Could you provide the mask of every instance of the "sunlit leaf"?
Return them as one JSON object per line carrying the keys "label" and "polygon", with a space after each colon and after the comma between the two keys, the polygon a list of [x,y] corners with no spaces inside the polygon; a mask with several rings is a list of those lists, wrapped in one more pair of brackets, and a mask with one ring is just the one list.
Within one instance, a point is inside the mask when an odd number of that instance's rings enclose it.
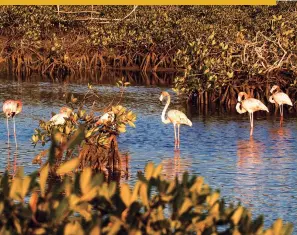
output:
{"label": "sunlit leaf", "polygon": [[238,207],[232,216],[231,219],[233,221],[234,225],[237,225],[241,218],[241,216],[243,212],[243,207],[239,206],[241,207]]}
{"label": "sunlit leaf", "polygon": [[154,170],[154,164],[151,162],[150,162],[146,165],[145,170],[145,176],[147,180],[150,180],[151,176],[152,177]]}
{"label": "sunlit leaf", "polygon": [[122,184],[121,187],[120,195],[122,200],[127,207],[131,206],[130,205],[131,196],[131,192],[129,186],[126,184]]}
{"label": "sunlit leaf", "polygon": [[62,175],[70,172],[77,168],[79,164],[79,158],[77,157],[78,158],[74,158],[61,165],[57,170],[57,174]]}
{"label": "sunlit leaf", "polygon": [[40,181],[39,183],[40,185],[41,194],[44,198],[46,187],[46,182],[48,177],[49,169],[49,164],[46,164],[42,169],[40,172]]}

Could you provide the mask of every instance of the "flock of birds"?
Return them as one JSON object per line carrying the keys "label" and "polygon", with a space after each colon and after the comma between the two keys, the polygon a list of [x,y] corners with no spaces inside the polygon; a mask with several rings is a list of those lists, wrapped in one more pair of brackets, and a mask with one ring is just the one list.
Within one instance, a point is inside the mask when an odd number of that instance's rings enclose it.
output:
{"label": "flock of birds", "polygon": [[[185,125],[192,126],[192,123],[187,117],[184,113],[178,110],[169,110],[166,118],[166,112],[170,103],[170,96],[168,92],[163,91],[160,96],[160,101],[162,102],[164,98],[168,98],[166,104],[162,112],[161,119],[164,124],[172,123],[174,127],[174,132],[175,148],[179,148],[180,144],[180,125]],[[251,129],[250,134],[252,137],[253,133],[253,113],[261,110],[269,112],[268,108],[259,100],[251,97],[245,92],[240,92],[238,95],[238,101],[236,105],[236,109],[238,113],[242,114],[247,112],[249,113]],[[15,122],[15,115],[19,114],[22,110],[22,102],[19,100],[6,100],[3,105],[3,112],[5,113],[7,120],[7,124],[8,142],[9,140],[9,126],[8,122],[9,118],[13,118],[14,132],[15,142],[17,147],[16,133]],[[292,102],[288,95],[281,91],[280,86],[275,85],[270,89],[271,95],[269,98],[269,102],[278,104],[280,106],[281,124],[283,119],[283,105],[285,104],[293,106]],[[73,112],[73,110],[67,107],[62,107],[59,113],[53,116],[50,120],[54,125],[61,125],[65,123],[65,118],[69,118]],[[111,111],[102,115],[99,119],[94,125],[99,125],[103,123],[109,122],[113,122],[115,119],[115,114]]]}
{"label": "flock of birds", "polygon": [[[167,112],[167,117],[165,119],[166,111],[170,103],[170,96],[168,92],[163,91],[160,96],[161,103],[165,97],[167,97],[167,101],[162,113],[161,118],[163,123],[167,124],[172,123],[174,127],[174,132],[175,148],[179,148],[180,144],[180,125],[184,124],[185,125],[192,126],[192,123],[187,117],[184,113],[178,110],[171,110]],[[253,113],[261,110],[269,112],[268,108],[259,100],[254,98],[249,97],[247,93],[241,91],[238,95],[238,100],[236,105],[236,109],[238,113],[242,114],[247,112],[249,113],[251,129],[250,130],[250,136],[254,135],[253,134]],[[283,105],[285,104],[293,106],[292,102],[288,95],[281,91],[280,86],[274,85],[270,91],[271,95],[269,98],[269,102],[278,104],[280,108],[281,124],[283,120]]]}

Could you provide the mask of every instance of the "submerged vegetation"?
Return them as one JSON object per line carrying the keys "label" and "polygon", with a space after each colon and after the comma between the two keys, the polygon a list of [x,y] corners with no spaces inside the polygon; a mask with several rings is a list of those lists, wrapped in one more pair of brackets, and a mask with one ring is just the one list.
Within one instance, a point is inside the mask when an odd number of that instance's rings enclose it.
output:
{"label": "submerged vegetation", "polygon": [[34,72],[57,77],[62,77],[68,74],[77,74],[110,68],[149,71],[186,71],[185,75],[175,78],[175,91],[188,95],[195,89],[199,94],[199,103],[205,104],[215,102],[227,105],[234,105],[237,91],[246,91],[257,98],[263,100],[268,99],[268,89],[271,84],[277,84],[286,89],[292,99],[296,98],[297,85],[296,74],[297,50],[296,37],[297,21],[295,16],[296,8],[296,2],[280,2],[275,6],[139,6],[4,6],[0,6],[0,63],[6,66],[8,70],[20,76],[28,76]]}

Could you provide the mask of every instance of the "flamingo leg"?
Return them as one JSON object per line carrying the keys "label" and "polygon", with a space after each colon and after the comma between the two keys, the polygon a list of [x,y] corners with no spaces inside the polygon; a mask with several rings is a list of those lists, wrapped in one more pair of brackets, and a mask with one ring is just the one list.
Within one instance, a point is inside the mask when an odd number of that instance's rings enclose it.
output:
{"label": "flamingo leg", "polygon": [[173,124],[174,128],[174,133],[175,143],[175,147],[176,149],[177,141],[177,137],[176,128],[176,124]]}
{"label": "flamingo leg", "polygon": [[8,116],[7,119],[7,129],[8,143],[8,149],[9,147],[9,127]]}
{"label": "flamingo leg", "polygon": [[284,104],[280,105],[280,115],[281,113],[280,121],[280,125],[282,128],[283,120],[283,105]]}
{"label": "flamingo leg", "polygon": [[177,125],[178,131],[178,140],[177,141],[178,147],[179,149],[180,143],[180,124]]}
{"label": "flamingo leg", "polygon": [[16,147],[17,149],[17,143],[16,134],[15,121],[15,117],[13,117],[14,129],[14,134]]}
{"label": "flamingo leg", "polygon": [[8,142],[8,154],[7,163],[7,167],[6,169],[9,173],[10,169],[10,150],[9,135],[9,127],[8,116],[7,119],[7,128]]}
{"label": "flamingo leg", "polygon": [[14,159],[13,170],[13,178],[15,176],[17,169],[17,150],[14,155]]}
{"label": "flamingo leg", "polygon": [[251,137],[253,134],[253,113],[250,113],[250,122],[251,126],[250,135]]}

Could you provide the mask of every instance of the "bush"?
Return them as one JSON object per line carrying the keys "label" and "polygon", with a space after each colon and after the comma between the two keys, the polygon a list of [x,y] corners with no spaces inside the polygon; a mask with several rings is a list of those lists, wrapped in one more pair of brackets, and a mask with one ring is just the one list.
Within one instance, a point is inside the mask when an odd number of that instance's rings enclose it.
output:
{"label": "bush", "polygon": [[[61,177],[54,182],[48,180],[49,170],[52,164],[56,147],[54,139],[49,152],[49,161],[40,171],[40,175],[36,172],[25,176],[21,167],[11,181],[7,172],[0,176],[0,228],[1,234],[116,234],[264,234],[269,235],[292,234],[293,228],[291,224],[284,224],[280,218],[268,229],[264,230],[262,216],[252,221],[251,212],[240,205],[225,205],[218,191],[213,191],[203,181],[203,177],[190,176],[185,172],[181,181],[177,179],[169,181],[165,180],[161,174],[161,165],[154,167],[153,163],[148,163],[144,174],[138,173],[138,179],[133,188],[126,184],[122,184],[118,187],[116,182],[106,183],[102,174],[94,174],[89,166],[80,172],[76,172],[79,165],[79,158],[74,158],[59,166],[56,173]],[[81,130],[66,145],[70,147],[79,143],[79,135],[85,131]]]}
{"label": "bush", "polygon": [[[65,118],[65,123],[56,125],[50,120],[40,120],[39,124],[39,128],[35,129],[32,139],[32,145],[40,144],[44,145],[54,139],[54,143],[56,147],[56,151],[51,170],[51,173],[55,174],[55,169],[64,161],[78,156],[80,160],[80,169],[90,165],[94,169],[101,171],[108,170],[120,170],[121,162],[120,155],[117,143],[117,136],[126,131],[126,125],[135,126],[136,115],[131,111],[120,105],[126,86],[130,84],[119,81],[118,84],[120,89],[118,95],[115,94],[114,99],[103,109],[99,110],[105,112],[95,115],[99,109],[95,101],[100,99],[100,94],[95,88],[90,85],[87,93],[81,98],[77,98],[70,94],[65,94],[67,106],[71,108],[72,112],[68,118]],[[114,116],[113,120],[108,120],[104,122],[98,122],[104,113],[111,112]],[[33,162],[37,163],[41,163],[41,158],[45,156],[49,150],[45,150],[36,156]],[[74,138],[81,142],[79,146],[69,146],[68,143]],[[85,102],[94,100],[92,107],[88,112],[85,108]],[[80,136],[76,136],[78,132]]]}
{"label": "bush", "polygon": [[[48,170],[47,166],[42,169],[38,178],[36,173],[24,177],[21,169],[10,183],[7,173],[1,176],[0,197],[0,224],[1,234],[117,234],[268,234],[292,234],[292,224],[285,224],[279,219],[267,230],[263,230],[263,217],[252,220],[250,212],[242,206],[225,205],[223,200],[219,198],[219,193],[210,189],[203,181],[203,177],[191,177],[185,173],[181,182],[176,179],[171,181],[164,180],[161,175],[161,166],[155,167],[151,162],[145,168],[145,175],[139,174],[138,180],[132,189],[126,184],[122,184],[119,189],[115,182],[109,183],[104,182],[102,174],[92,175],[91,168],[86,168],[80,173],[71,173],[71,176],[65,176],[61,181],[46,185]],[[67,174],[78,165],[78,160],[74,159],[61,166],[58,170],[59,174]],[[25,202],[28,197],[30,202]]]}

